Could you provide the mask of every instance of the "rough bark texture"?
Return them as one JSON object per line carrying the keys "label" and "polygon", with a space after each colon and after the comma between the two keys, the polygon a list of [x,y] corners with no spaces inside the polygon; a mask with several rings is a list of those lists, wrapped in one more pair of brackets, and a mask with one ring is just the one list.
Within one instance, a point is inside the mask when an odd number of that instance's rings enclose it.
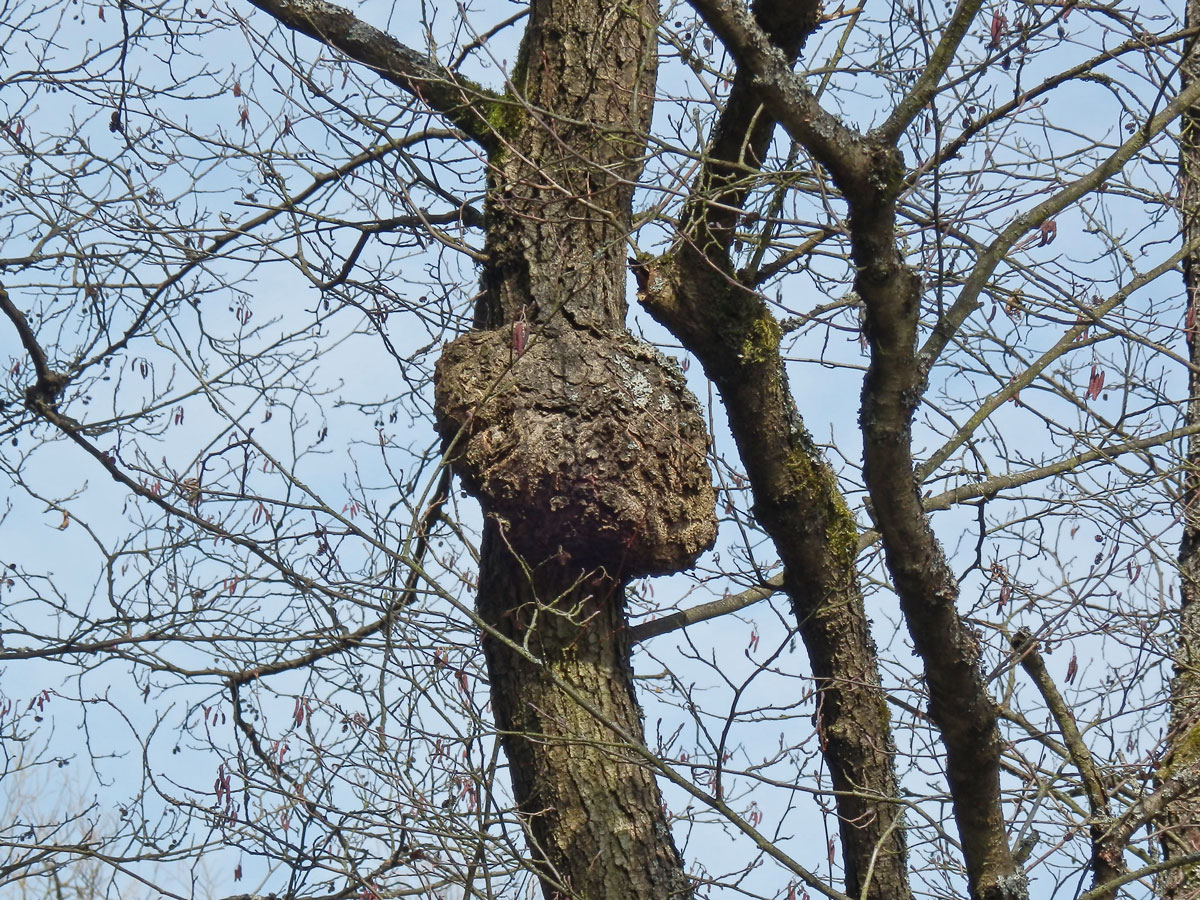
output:
{"label": "rough bark texture", "polygon": [[626,310],[624,253],[634,186],[641,169],[652,107],[656,70],[656,5],[646,0],[625,5],[588,1],[538,0],[531,5],[530,19],[511,81],[517,91],[492,115],[501,148],[490,156],[484,295],[476,310],[476,326],[486,329],[525,320],[535,332],[539,324],[562,319],[579,328],[602,334],[623,329]]}
{"label": "rough bark texture", "polygon": [[[650,0],[617,5],[601,0],[534,0],[508,98],[494,106],[490,120],[497,136],[490,160],[483,295],[476,309],[476,332],[448,345],[437,369],[438,420],[464,484],[480,498],[486,518],[477,606],[484,622],[541,661],[534,664],[497,637],[485,637],[494,709],[508,755],[515,793],[546,897],[580,900],[663,900],[691,895],[652,771],[637,762],[628,741],[642,741],[641,714],[633,693],[625,624],[624,581],[634,575],[674,571],[689,565],[716,534],[703,420],[673,367],[625,332],[625,249],[634,183],[640,171],[654,92],[656,5]],[[595,707],[596,716],[572,700],[563,683]]]}
{"label": "rough bark texture", "polygon": [[[691,887],[671,837],[654,775],[637,760],[613,729],[641,738],[642,725],[629,665],[623,584],[601,575],[587,575],[554,559],[534,567],[514,557],[494,520],[488,523],[484,537],[478,605],[481,616],[506,637],[527,647],[543,664],[531,664],[495,638],[485,638],[484,645],[493,691],[493,707],[508,759],[514,790],[523,811],[546,897],[561,900],[670,900],[691,897]],[[600,722],[555,685],[554,676],[579,689],[603,717]]]}
{"label": "rough bark texture", "polygon": [[457,440],[456,467],[469,491],[481,500],[516,551],[533,562],[554,556],[587,568],[603,568],[611,577],[628,578],[677,572],[690,566],[716,539],[715,499],[707,459],[707,435],[701,411],[676,368],[651,348],[625,334],[601,337],[570,328],[543,328],[536,341],[514,351],[512,327],[466,334],[445,348],[436,373],[439,428],[448,442]]}
{"label": "rough bark texture", "polygon": [[[1180,602],[1179,631],[1171,693],[1170,749],[1159,779],[1164,781],[1200,764],[1200,435],[1187,438],[1181,501],[1184,528],[1179,552]],[[1183,239],[1188,244],[1200,238],[1200,108],[1192,107],[1182,115],[1179,142],[1180,172],[1179,176]],[[1184,258],[1183,269],[1188,308],[1187,340],[1190,362],[1186,424],[1200,423],[1200,341],[1195,318],[1200,311],[1200,256],[1193,252]],[[1200,850],[1200,795],[1191,793],[1174,800],[1162,822],[1164,857],[1171,860]],[[1157,885],[1163,900],[1194,900],[1200,896],[1200,866],[1192,862],[1167,871]],[[1181,75],[1184,89],[1200,76],[1200,43],[1194,35],[1185,45]],[[1185,14],[1187,27],[1200,25],[1200,0],[1188,0]]]}

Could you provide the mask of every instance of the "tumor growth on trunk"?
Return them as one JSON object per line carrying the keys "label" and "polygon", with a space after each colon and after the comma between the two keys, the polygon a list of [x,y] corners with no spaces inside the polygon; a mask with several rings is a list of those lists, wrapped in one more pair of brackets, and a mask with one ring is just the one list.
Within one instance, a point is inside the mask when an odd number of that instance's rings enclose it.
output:
{"label": "tumor growth on trunk", "polygon": [[560,324],[536,331],[523,348],[514,349],[512,327],[469,333],[445,347],[435,374],[438,424],[456,471],[517,552],[535,564],[553,556],[585,568],[603,568],[611,577],[624,579],[683,571],[711,546],[716,534],[715,501],[707,459],[708,439],[702,413],[676,365],[654,349],[627,334],[599,335]]}

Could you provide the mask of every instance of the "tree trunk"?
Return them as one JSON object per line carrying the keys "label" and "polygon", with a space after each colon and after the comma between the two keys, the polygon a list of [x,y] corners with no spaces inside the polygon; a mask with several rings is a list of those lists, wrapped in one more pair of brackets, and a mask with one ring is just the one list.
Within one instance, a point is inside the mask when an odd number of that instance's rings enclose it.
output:
{"label": "tree trunk", "polygon": [[[582,577],[577,567],[552,560],[532,570],[514,555],[494,521],[488,523],[484,537],[478,605],[481,617],[510,641],[524,645],[542,662],[530,663],[497,638],[485,638],[484,645],[492,688],[492,705],[508,759],[514,792],[524,813],[531,846],[547,899],[690,898],[691,888],[669,831],[655,778],[617,735],[623,733],[641,740],[642,724],[633,686],[626,635],[623,583],[603,576]],[[554,682],[557,677],[580,691],[602,716],[595,719]]]}
{"label": "tree trunk", "polygon": [[484,639],[495,713],[510,764],[513,786],[546,897],[580,900],[658,900],[691,895],[653,774],[629,746],[642,743],[641,713],[634,695],[625,622],[625,584],[629,579],[688,568],[716,536],[704,417],[676,370],[625,331],[625,242],[630,228],[633,187],[641,168],[655,83],[657,9],[650,0],[617,6],[600,0],[539,0],[533,4],[509,95],[492,109],[497,148],[490,155],[484,290],[476,311],[476,330],[449,345],[437,364],[437,418],[461,481],[481,502],[486,519],[478,599],[480,619],[494,631]]}
{"label": "tree trunk", "polygon": [[[1179,556],[1180,590],[1180,615],[1174,678],[1171,685],[1170,751],[1159,776],[1164,780],[1200,763],[1200,435],[1187,437],[1180,502],[1182,510],[1183,532]],[[1183,239],[1186,246],[1200,238],[1200,107],[1192,107],[1182,115],[1179,142],[1180,172],[1179,176]],[[1190,362],[1186,424],[1200,423],[1200,342],[1197,335],[1197,302],[1200,297],[1200,256],[1194,252],[1185,255],[1183,266],[1187,308],[1186,333]],[[1184,796],[1172,803],[1162,824],[1164,856],[1169,861],[1200,851],[1200,796]],[[1189,863],[1167,870],[1157,887],[1164,900],[1193,900],[1200,895],[1200,865]],[[1181,75],[1184,89],[1200,75],[1200,44],[1194,35],[1186,40]],[[1189,29],[1200,25],[1200,0],[1187,0],[1184,22]]]}

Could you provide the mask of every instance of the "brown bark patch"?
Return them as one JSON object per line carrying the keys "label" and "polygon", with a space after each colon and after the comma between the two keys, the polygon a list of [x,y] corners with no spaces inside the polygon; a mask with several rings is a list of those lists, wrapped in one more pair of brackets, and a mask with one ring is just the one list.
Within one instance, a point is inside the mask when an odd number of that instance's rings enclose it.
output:
{"label": "brown bark patch", "polygon": [[715,541],[715,497],[706,456],[707,434],[701,410],[676,366],[652,348],[627,335],[601,336],[564,326],[549,330],[543,325],[522,348],[512,326],[466,334],[445,347],[435,375],[437,426],[445,441],[453,443],[453,466],[466,488],[498,522],[515,551],[535,563],[558,553],[585,567],[602,567],[613,577],[629,578],[682,571]]}

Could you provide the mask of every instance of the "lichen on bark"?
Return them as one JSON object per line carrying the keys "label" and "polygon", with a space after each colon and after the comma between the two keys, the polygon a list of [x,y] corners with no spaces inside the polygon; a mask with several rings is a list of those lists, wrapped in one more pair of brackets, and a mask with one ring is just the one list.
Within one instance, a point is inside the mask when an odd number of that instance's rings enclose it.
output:
{"label": "lichen on bark", "polygon": [[676,366],[652,348],[625,333],[598,334],[563,324],[543,325],[524,347],[514,346],[513,325],[466,334],[444,348],[435,376],[438,429],[452,450],[452,463],[466,488],[498,523],[514,550],[536,564],[552,556],[623,579],[682,571],[713,543],[716,534],[715,499],[707,457],[707,434],[702,413]]}

